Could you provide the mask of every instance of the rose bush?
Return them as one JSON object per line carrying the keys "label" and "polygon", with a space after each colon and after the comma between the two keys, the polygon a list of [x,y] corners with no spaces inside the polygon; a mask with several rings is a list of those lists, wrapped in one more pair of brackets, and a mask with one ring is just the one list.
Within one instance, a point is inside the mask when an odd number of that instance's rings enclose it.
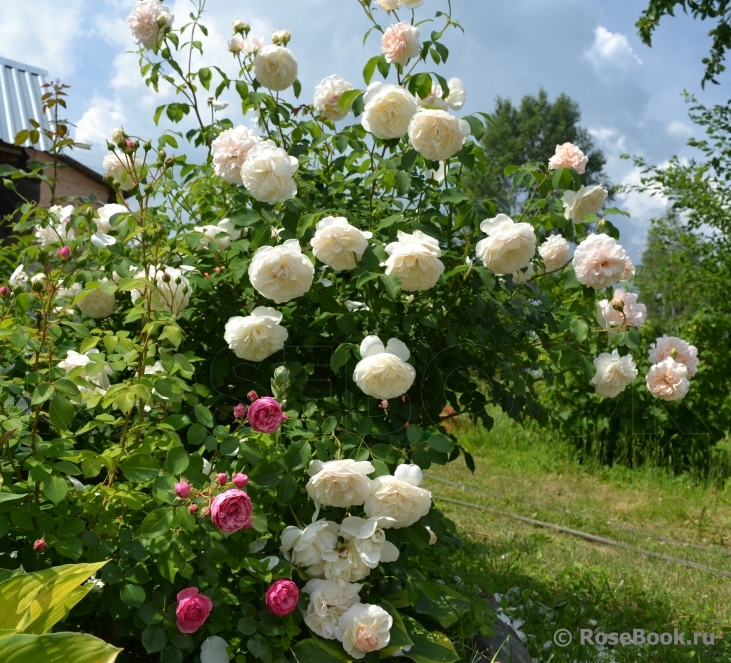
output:
{"label": "rose bush", "polygon": [[[157,0],[142,0],[129,16],[145,82],[153,89],[170,84],[178,96],[155,110],[155,122],[181,123],[194,152],[181,145],[183,133],[166,129],[155,141],[114,130],[104,168],[119,197],[115,207],[97,209],[91,201],[56,200],[49,210],[25,202],[19,209],[17,249],[0,291],[0,552],[6,565],[36,567],[63,560],[110,561],[99,574],[100,590],[66,620],[125,649],[119,660],[176,663],[229,655],[237,661],[318,661],[403,656],[450,662],[466,654],[450,629],[473,608],[450,586],[436,585],[411,562],[415,550],[454,542],[454,527],[433,504],[420,470],[462,458],[474,470],[473,460],[444,426],[445,417],[467,415],[489,428],[488,401],[518,419],[550,420],[539,401],[545,383],[565,374],[579,374],[584,391],[615,398],[638,374],[631,352],[640,352],[640,317],[609,315],[608,328],[595,329],[596,303],[616,300],[628,310],[637,301],[602,291],[628,277],[632,267],[609,220],[597,216],[607,192],[581,190],[581,155],[564,145],[553,164],[530,164],[509,170],[532,191],[519,217],[509,218],[498,201],[471,199],[462,188],[462,173],[484,158],[478,146],[488,115],[454,116],[467,100],[462,82],[422,71],[450,61],[443,32],[459,25],[443,6],[427,36],[414,27],[417,17],[387,29],[364,68],[361,88],[332,74],[303,100],[296,58],[297,34],[277,30],[268,46],[238,19],[229,46],[235,72],[227,74],[225,63],[197,66],[204,43],[203,3],[184,26]],[[680,369],[668,365],[663,383],[655,371],[645,381],[662,398],[687,391]],[[359,2],[374,31],[383,33],[374,11],[421,10],[422,1]],[[670,359],[691,374],[692,351],[658,341],[656,365]],[[53,180],[40,164],[32,173],[3,168],[8,190],[19,177]],[[242,102],[226,118],[219,97],[228,89]],[[205,122],[204,94],[219,111]]]}

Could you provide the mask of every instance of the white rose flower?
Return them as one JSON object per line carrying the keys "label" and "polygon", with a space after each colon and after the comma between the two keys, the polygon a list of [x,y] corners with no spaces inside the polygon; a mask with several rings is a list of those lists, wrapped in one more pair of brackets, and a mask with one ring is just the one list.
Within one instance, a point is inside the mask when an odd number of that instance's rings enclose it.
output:
{"label": "white rose flower", "polygon": [[111,142],[115,143],[119,143],[124,137],[124,133],[122,128],[114,128],[111,133]]}
{"label": "white rose flower", "polygon": [[438,538],[435,532],[428,526],[426,526],[426,528],[429,534],[429,545],[433,545],[437,544]]}
{"label": "white rose flower", "polygon": [[604,299],[596,304],[596,315],[598,323],[602,328],[608,330],[615,327],[640,327],[644,324],[647,312],[644,304],[638,303],[638,294],[630,293],[621,288],[615,288],[612,300]]}
{"label": "white rose flower", "polygon": [[419,40],[420,33],[418,28],[406,21],[402,21],[387,28],[381,38],[381,48],[387,62],[405,66],[408,64],[409,60],[418,56],[421,50],[421,44]]}
{"label": "white rose flower", "polygon": [[304,617],[305,622],[310,629],[318,635],[326,639],[335,640],[342,640],[343,633],[338,624],[340,618],[345,612],[359,601],[359,593],[364,585],[351,583],[337,582],[319,579],[312,579],[303,587],[302,592],[310,595],[310,601]]}
{"label": "white rose flower", "polygon": [[572,168],[579,174],[584,174],[588,161],[588,157],[583,153],[579,147],[569,142],[557,146],[555,153],[549,160],[548,165],[549,169]]}
{"label": "white rose flower", "polygon": [[514,284],[520,284],[525,283],[531,280],[534,274],[534,268],[532,263],[528,263],[530,264],[525,268],[512,273],[512,280]]}
{"label": "white rose flower", "polygon": [[210,636],[203,641],[201,648],[200,659],[201,663],[228,663],[231,659],[227,652],[228,642],[218,636]]}
{"label": "white rose flower", "polygon": [[135,155],[127,154],[119,150],[115,150],[104,157],[102,164],[106,171],[106,175],[112,178],[118,185],[121,190],[130,190],[136,186],[134,175],[136,167],[136,160]]}
{"label": "white rose flower", "polygon": [[355,269],[368,245],[368,241],[373,235],[369,232],[363,232],[348,223],[347,218],[328,216],[317,223],[315,235],[311,241],[313,253],[317,259],[337,271]]}
{"label": "white rose flower", "polygon": [[650,345],[648,353],[648,357],[651,363],[655,364],[663,361],[668,358],[671,358],[687,367],[688,371],[688,378],[692,378],[696,375],[699,364],[699,360],[697,356],[698,351],[696,347],[677,337],[663,335]]}
{"label": "white rose flower", "polygon": [[592,234],[579,244],[574,254],[574,268],[577,279],[582,284],[599,290],[619,282],[622,278],[626,268],[628,257],[622,246],[613,238],[605,234]]}
{"label": "white rose flower", "polygon": [[260,306],[254,309],[250,315],[245,317],[238,316],[230,318],[225,326],[224,340],[228,343],[230,349],[234,351],[237,357],[250,361],[258,362],[263,360],[282,349],[288,337],[288,331],[280,324],[284,315],[272,308]]}
{"label": "white rose flower", "polygon": [[326,580],[345,582],[356,582],[363,579],[369,575],[371,569],[364,563],[353,539],[342,541],[333,551],[322,551],[322,563],[308,569],[307,574],[314,576],[324,575]]}
{"label": "white rose flower", "polygon": [[448,85],[449,93],[446,99],[446,101],[451,109],[455,110],[459,110],[463,107],[467,97],[466,91],[463,83],[460,78],[453,77],[448,80]]}
{"label": "white rose flower", "polygon": [[141,0],[135,4],[127,19],[128,25],[133,34],[134,42],[141,45],[147,49],[153,49],[157,44],[159,34],[164,32],[172,26],[174,17],[170,13],[170,9],[158,0]]}
{"label": "white rose flower", "polygon": [[397,529],[407,527],[415,523],[428,513],[432,503],[430,491],[419,487],[421,480],[421,469],[414,465],[401,465],[396,470],[393,476],[387,475],[379,477],[373,480],[373,491],[364,504],[364,510],[369,518],[392,518],[395,522],[386,521],[387,526]]}
{"label": "white rose flower", "polygon": [[399,8],[400,4],[400,0],[377,0],[377,3],[381,9],[388,12],[393,11]]}
{"label": "white rose flower", "polygon": [[322,80],[315,88],[314,99],[314,106],[318,113],[325,118],[332,121],[336,121],[344,119],[350,111],[350,105],[346,108],[341,108],[339,104],[340,97],[347,91],[354,89],[353,85],[338,75],[331,75]]}
{"label": "white rose flower", "polygon": [[562,200],[564,207],[564,215],[566,219],[570,219],[575,223],[580,223],[586,216],[599,213],[605,202],[609,192],[599,185],[593,185],[591,186],[582,186],[578,192],[569,191],[565,191]]}
{"label": "white rose flower", "polygon": [[45,246],[59,242],[65,243],[71,240],[75,237],[75,229],[70,224],[71,216],[75,210],[72,204],[64,207],[58,206],[53,206],[48,210],[51,218],[45,227],[38,224],[36,225],[35,236],[41,245]]}
{"label": "white rose flower", "polygon": [[444,265],[439,259],[441,252],[438,241],[418,230],[411,235],[399,230],[397,235],[399,241],[388,244],[385,249],[389,257],[386,261],[386,274],[398,277],[401,282],[402,289],[407,292],[427,290],[434,286],[444,271]]}
{"label": "white rose flower", "polygon": [[399,138],[407,133],[412,118],[418,109],[417,102],[412,94],[400,86],[376,82],[369,85],[364,96],[364,109],[361,122],[364,128],[377,137],[385,140]]}
{"label": "white rose flower", "polygon": [[235,33],[246,32],[251,28],[243,19],[237,18],[232,23],[232,28]]}
{"label": "white rose flower", "polygon": [[669,357],[652,366],[649,371],[646,377],[646,383],[651,394],[655,397],[667,401],[676,401],[681,400],[687,395],[690,385],[688,378],[688,368],[683,364]]}
{"label": "white rose flower", "polygon": [[286,46],[291,39],[291,31],[288,29],[283,29],[272,32],[271,39],[273,43],[279,45]]}
{"label": "white rose flower", "polygon": [[386,348],[377,336],[368,336],[362,342],[360,348],[362,359],[356,366],[353,375],[353,379],[361,390],[368,395],[381,400],[388,400],[405,394],[412,385],[416,376],[416,370],[407,362],[410,356],[410,352],[402,342],[394,338],[390,339]]}
{"label": "white rose flower", "polygon": [[244,44],[243,49],[246,53],[251,55],[257,53],[264,47],[263,40],[257,37],[249,37],[244,40]]}
{"label": "white rose flower", "polygon": [[26,287],[29,281],[29,277],[25,271],[24,265],[20,264],[16,268],[9,278],[8,282],[11,287],[15,287],[19,286]]}
{"label": "white rose flower", "polygon": [[259,248],[252,259],[248,272],[252,286],[263,296],[277,303],[285,303],[308,292],[312,285],[314,274],[314,267],[308,257],[302,253],[301,247],[296,239],[291,239],[276,247],[266,246]]}
{"label": "white rose flower", "polygon": [[[89,294],[79,301],[76,305],[82,314],[92,318],[99,319],[107,317],[113,313],[116,305],[114,294],[109,294],[100,287],[89,291]],[[105,278],[100,282],[105,284],[109,283],[109,279]]]}
{"label": "white rose flower", "polygon": [[299,164],[297,159],[288,155],[286,151],[267,139],[258,143],[250,149],[241,169],[241,178],[242,182],[252,196],[258,201],[273,204],[291,199],[297,195],[297,187],[293,177],[298,168]]}
{"label": "white rose flower", "polygon": [[57,293],[57,297],[61,298],[65,297],[72,298],[72,299],[81,292],[83,286],[79,283],[73,283],[70,287],[65,287],[63,281],[59,281]]}
{"label": "white rose flower", "polygon": [[259,50],[254,60],[254,74],[261,85],[273,91],[283,91],[292,85],[297,78],[298,70],[298,64],[293,52],[285,47],[274,45],[267,45]]}
{"label": "white rose flower", "polygon": [[223,131],[212,143],[211,152],[215,173],[229,183],[242,184],[241,170],[249,152],[261,140],[252,129],[242,126]]}
{"label": "white rose flower", "polygon": [[[91,355],[100,353],[97,349],[92,349],[83,354],[69,350],[65,359],[58,363],[58,367],[64,369],[67,375],[75,369],[81,367],[86,367],[92,362]],[[108,364],[104,364],[104,368],[99,372],[92,374],[84,370],[78,376],[97,386],[93,391],[105,390],[109,388],[110,384],[109,377],[112,373],[112,369]],[[82,387],[81,391],[90,391]]]}
{"label": "white rose flower", "polygon": [[614,398],[633,382],[638,374],[632,355],[621,357],[616,349],[611,353],[601,353],[594,361],[596,372],[590,383],[594,386],[597,395],[607,398]]}
{"label": "white rose flower", "polygon": [[193,230],[204,234],[200,240],[197,248],[207,250],[211,241],[215,241],[221,250],[227,249],[231,243],[241,237],[241,231],[236,229],[230,219],[226,218],[213,225],[195,226]]}
{"label": "white rose flower", "polygon": [[442,110],[446,110],[449,106],[448,102],[442,98],[443,91],[440,85],[435,83],[432,87],[430,94],[422,99],[417,97],[417,104],[421,107],[436,107]]}
{"label": "white rose flower", "polygon": [[388,645],[390,638],[390,630],[393,624],[393,619],[384,609],[374,605],[357,603],[341,616],[339,626],[343,634],[343,647],[347,654],[355,659],[362,659],[368,653],[382,649]]}
{"label": "white rose flower", "polygon": [[476,247],[477,255],[488,269],[497,274],[508,274],[513,273],[528,266],[535,254],[536,236],[532,226],[527,222],[515,223],[508,215],[500,214],[494,218],[483,221],[480,226],[481,230],[489,236],[479,241]]}
{"label": "white rose flower", "polygon": [[435,161],[445,161],[461,150],[465,140],[470,134],[470,128],[467,122],[459,119],[444,110],[422,109],[413,116],[409,126],[408,133],[414,149],[428,159]]}
{"label": "white rose flower", "polygon": [[371,310],[365,303],[351,300],[345,300],[344,304],[347,310],[352,313],[362,310],[367,311]]}
{"label": "white rose flower", "polygon": [[355,516],[345,517],[340,526],[341,535],[347,540],[352,539],[356,549],[363,563],[370,569],[374,569],[381,563],[389,563],[397,560],[399,555],[398,547],[387,541],[384,529],[396,523],[390,518],[372,518],[368,520]]}
{"label": "white rose flower", "polygon": [[371,463],[366,461],[356,461],[352,459],[344,459],[325,462],[315,460],[310,463],[308,470],[310,478],[306,486],[308,494],[318,507],[323,506],[331,506],[341,508],[363,505],[371,490],[371,481],[367,476],[376,470]]}
{"label": "white rose flower", "polygon": [[319,520],[310,524],[302,530],[291,526],[286,527],[282,532],[280,549],[286,560],[299,567],[307,567],[323,563],[323,553],[335,551],[340,530],[335,522],[324,520]]}
{"label": "white rose flower", "polygon": [[552,272],[562,268],[570,261],[571,248],[567,240],[561,234],[551,236],[539,246],[538,252],[543,261],[548,272]]}
{"label": "white rose flower", "polygon": [[191,291],[190,281],[183,275],[183,270],[172,267],[156,267],[151,265],[145,270],[138,271],[133,278],[140,279],[147,279],[155,284],[157,289],[148,293],[147,288],[135,289],[130,292],[133,304],[144,295],[150,298],[152,310],[166,310],[178,317],[189,303]]}
{"label": "white rose flower", "polygon": [[244,39],[241,34],[235,34],[227,43],[228,50],[232,53],[236,54],[241,52],[244,48]]}
{"label": "white rose flower", "polygon": [[107,234],[113,229],[111,222],[112,217],[118,214],[129,214],[129,210],[124,205],[116,204],[105,204],[97,210],[97,215],[94,219],[99,232]]}
{"label": "white rose flower", "polygon": [[401,0],[401,3],[406,7],[410,9],[414,9],[417,8],[423,4],[424,0]]}

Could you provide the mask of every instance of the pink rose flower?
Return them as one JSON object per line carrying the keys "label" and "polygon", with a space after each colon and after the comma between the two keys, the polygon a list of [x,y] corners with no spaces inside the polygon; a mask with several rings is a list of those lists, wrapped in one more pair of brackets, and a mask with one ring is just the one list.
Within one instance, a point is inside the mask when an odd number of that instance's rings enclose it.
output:
{"label": "pink rose flower", "polygon": [[548,165],[549,169],[572,168],[579,174],[584,174],[588,159],[581,150],[581,149],[569,142],[557,146],[555,153],[549,160]]}
{"label": "pink rose flower", "polygon": [[648,354],[648,358],[653,364],[657,364],[668,358],[674,359],[675,361],[685,365],[688,370],[687,378],[693,378],[697,373],[699,362],[696,347],[677,337],[669,336],[664,336],[657,339],[655,343],[651,344]]}
{"label": "pink rose flower", "polygon": [[574,254],[574,267],[577,279],[582,284],[599,290],[616,283],[622,279],[628,259],[624,248],[613,238],[605,234],[592,234],[579,244]]}
{"label": "pink rose flower", "polygon": [[180,591],[177,595],[178,603],[176,609],[176,623],[180,632],[185,633],[194,633],[201,627],[208,617],[212,609],[212,602],[210,598],[200,594],[198,588],[192,587]]}
{"label": "pink rose flower", "polygon": [[248,485],[249,479],[247,475],[243,473],[238,473],[233,476],[232,481],[237,488],[242,489]]}
{"label": "pink rose flower", "polygon": [[674,401],[681,400],[686,396],[689,389],[690,383],[687,378],[688,370],[686,366],[668,357],[661,362],[652,366],[646,377],[646,382],[649,390],[654,397],[669,401]]}
{"label": "pink rose flower", "polygon": [[246,413],[246,406],[242,404],[239,404],[234,408],[233,413],[234,417],[243,419],[245,417]]}
{"label": "pink rose flower", "polygon": [[638,294],[630,293],[621,288],[615,288],[612,300],[605,299],[596,304],[597,321],[603,329],[608,329],[625,326],[632,327],[640,327],[644,324],[647,312],[644,304],[638,303]]}
{"label": "pink rose flower", "polygon": [[175,484],[174,490],[177,497],[184,499],[190,495],[191,491],[191,487],[186,481],[182,481]]}
{"label": "pink rose flower", "polygon": [[253,524],[251,519],[252,507],[251,499],[246,492],[238,489],[229,489],[215,497],[210,508],[210,516],[213,523],[219,530],[229,533],[251,528]]}
{"label": "pink rose flower", "polygon": [[288,579],[280,579],[271,584],[266,593],[265,599],[268,610],[275,615],[280,617],[288,614],[295,610],[299,597],[299,591],[297,585],[292,581]]}
{"label": "pink rose flower", "polygon": [[417,57],[420,54],[421,46],[419,39],[419,30],[410,23],[405,21],[389,26],[385,31],[381,40],[381,47],[387,62],[399,64],[405,66],[411,58]]}
{"label": "pink rose flower", "polygon": [[255,431],[269,433],[274,432],[285,419],[285,417],[280,404],[273,397],[263,397],[254,401],[249,408],[248,413],[248,420],[250,425]]}

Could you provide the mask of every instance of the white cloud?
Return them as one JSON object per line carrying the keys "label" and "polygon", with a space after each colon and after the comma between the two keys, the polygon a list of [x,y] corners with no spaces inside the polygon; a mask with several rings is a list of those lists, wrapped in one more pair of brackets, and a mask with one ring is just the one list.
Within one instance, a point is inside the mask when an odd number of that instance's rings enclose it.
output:
{"label": "white cloud", "polygon": [[670,122],[667,126],[667,133],[673,136],[682,137],[691,137],[694,133],[694,128],[691,126],[681,121],[675,120]]}
{"label": "white cloud", "polygon": [[112,101],[99,96],[94,96],[87,110],[77,123],[75,135],[76,140],[104,146],[110,138],[111,130],[124,124],[126,119],[124,115]]}
{"label": "white cloud", "polygon": [[585,57],[591,61],[595,69],[601,71],[627,71],[643,64],[640,59],[634,52],[625,35],[618,33],[613,33],[600,25],[595,30],[595,39],[592,45],[585,53]]}

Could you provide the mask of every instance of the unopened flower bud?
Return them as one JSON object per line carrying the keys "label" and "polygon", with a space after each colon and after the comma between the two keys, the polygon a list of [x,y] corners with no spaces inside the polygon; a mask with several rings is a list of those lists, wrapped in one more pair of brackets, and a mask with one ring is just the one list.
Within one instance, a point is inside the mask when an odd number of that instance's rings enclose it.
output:
{"label": "unopened flower bud", "polygon": [[152,149],[152,145],[151,141],[148,141],[144,144],[143,149],[146,151],[144,152],[148,152]]}
{"label": "unopened flower bud", "polygon": [[177,497],[184,499],[190,495],[191,491],[191,487],[186,481],[182,481],[175,484],[174,490]]}
{"label": "unopened flower bud", "polygon": [[127,139],[126,143],[126,147],[130,150],[134,149],[135,147],[135,141],[131,139]]}
{"label": "unopened flower bud", "polygon": [[67,260],[70,256],[71,255],[71,251],[69,247],[67,246],[63,246],[59,249],[58,253],[59,257],[63,260]]}
{"label": "unopened flower bud", "polygon": [[284,29],[273,32],[271,38],[273,43],[282,46],[286,46],[291,39],[291,31],[287,29]]}
{"label": "unopened flower bud", "polygon": [[617,299],[613,299],[611,303],[614,310],[621,312],[625,311],[624,310],[625,305],[624,301]]}
{"label": "unopened flower bud", "polygon": [[228,482],[228,478],[226,473],[218,473],[216,476],[216,482],[217,482],[219,486],[223,486]]}
{"label": "unopened flower bud", "polygon": [[227,42],[228,50],[233,54],[240,53],[244,48],[244,40],[241,34],[236,34]]}
{"label": "unopened flower bud", "polygon": [[193,514],[197,512],[198,511],[198,507],[195,503],[191,503],[193,504],[190,504],[188,509],[189,513]]}
{"label": "unopened flower bud", "polygon": [[2,285],[4,286],[0,286],[0,297],[6,297],[9,295],[10,291],[9,287],[6,285]]}
{"label": "unopened flower bud", "polygon": [[41,553],[46,551],[48,547],[47,542],[43,539],[39,539],[34,542],[33,546],[34,552]]}
{"label": "unopened flower bud", "polygon": [[242,489],[248,485],[249,479],[247,475],[243,473],[238,473],[233,476],[232,480],[234,484],[237,488]]}
{"label": "unopened flower bud", "polygon": [[116,128],[112,130],[111,137],[111,142],[117,144],[122,141],[124,137],[124,131],[120,128]]}
{"label": "unopened flower bud", "polygon": [[251,403],[258,399],[258,397],[257,393],[253,390],[252,390],[248,392],[247,397]]}
{"label": "unopened flower bud", "polygon": [[167,273],[166,273],[162,275],[162,281],[167,283],[171,281],[171,278],[169,274]]}
{"label": "unopened flower bud", "polygon": [[241,19],[237,18],[233,22],[232,26],[235,33],[245,33],[250,30],[250,26]]}
{"label": "unopened flower bud", "polygon": [[675,348],[673,348],[670,353],[671,358],[674,360],[677,358],[678,354],[678,350]]}
{"label": "unopened flower bud", "polygon": [[45,286],[44,280],[33,280],[32,278],[31,283],[31,290],[38,293],[42,292],[44,290]]}
{"label": "unopened flower bud", "polygon": [[246,414],[246,406],[243,404],[239,404],[233,409],[233,414],[235,418],[244,418]]}
{"label": "unopened flower bud", "polygon": [[210,514],[210,508],[205,506],[201,513],[202,516],[204,517],[208,517]]}

